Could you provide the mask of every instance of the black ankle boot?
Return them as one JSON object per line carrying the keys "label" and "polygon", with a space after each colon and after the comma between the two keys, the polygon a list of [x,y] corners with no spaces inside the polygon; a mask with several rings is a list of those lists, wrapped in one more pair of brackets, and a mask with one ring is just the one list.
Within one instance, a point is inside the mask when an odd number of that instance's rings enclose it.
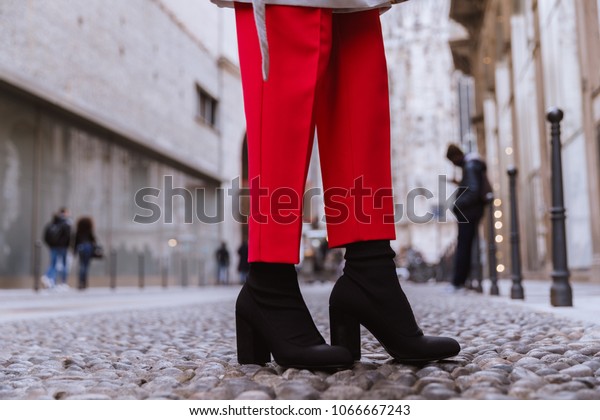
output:
{"label": "black ankle boot", "polygon": [[459,354],[460,346],[453,338],[425,336],[417,324],[410,305],[399,284],[393,259],[395,254],[387,241],[368,241],[349,244],[346,248],[344,273],[334,286],[330,298],[330,317],[332,344],[341,345],[349,349],[356,361],[361,357],[360,324],[368,329],[395,360],[402,362],[422,362],[442,359]]}
{"label": "black ankle boot", "polygon": [[302,297],[297,279],[297,274],[293,264],[251,263],[248,279],[241,290],[236,303],[236,325],[238,358],[239,364],[265,364],[271,360],[271,353],[278,365],[303,369],[331,369],[351,366],[354,360],[346,348],[335,346],[329,346],[318,331]]}

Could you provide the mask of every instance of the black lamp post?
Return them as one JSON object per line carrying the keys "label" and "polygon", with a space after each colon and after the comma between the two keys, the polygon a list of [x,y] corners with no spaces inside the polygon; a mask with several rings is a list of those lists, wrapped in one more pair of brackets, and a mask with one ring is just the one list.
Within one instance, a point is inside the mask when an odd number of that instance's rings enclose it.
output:
{"label": "black lamp post", "polygon": [[565,114],[558,108],[553,107],[548,110],[547,115],[547,119],[551,124],[551,165],[552,173],[551,177],[552,189],[552,206],[550,210],[552,223],[552,250],[553,270],[551,274],[553,281],[551,288],[551,306],[573,306],[572,299],[572,291],[569,281],[570,274],[568,268],[566,240],[566,228],[565,224],[566,216],[566,211],[564,205],[562,170],[560,128],[560,124]]}
{"label": "black lamp post", "polygon": [[512,280],[511,295],[511,299],[524,299],[524,291],[522,285],[521,263],[520,252],[520,244],[519,225],[517,199],[516,186],[516,179],[518,171],[515,167],[510,167],[507,171],[509,177],[510,193],[511,228],[510,229],[511,259],[511,276]]}

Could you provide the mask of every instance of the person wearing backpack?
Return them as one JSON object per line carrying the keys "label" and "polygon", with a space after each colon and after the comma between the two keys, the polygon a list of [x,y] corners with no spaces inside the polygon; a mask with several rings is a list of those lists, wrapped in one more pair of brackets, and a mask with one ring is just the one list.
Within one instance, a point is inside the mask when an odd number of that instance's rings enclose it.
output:
{"label": "person wearing backpack", "polygon": [[456,166],[462,168],[462,177],[458,183],[458,193],[452,210],[456,217],[458,225],[458,231],[453,278],[449,291],[454,293],[463,291],[468,276],[471,270],[473,242],[478,232],[479,223],[483,215],[487,193],[492,191],[486,174],[487,166],[481,157],[475,153],[465,154],[455,143],[448,146],[446,157]]}
{"label": "person wearing backpack", "polygon": [[[53,288],[58,285],[62,288],[68,288],[67,281],[68,273],[67,256],[67,252],[71,239],[71,226],[68,209],[63,207],[54,215],[52,221],[44,228],[44,241],[49,248],[50,252],[50,263],[48,268],[42,279],[43,285],[48,288]],[[59,270],[61,277],[61,283],[57,284],[58,279],[57,277]]]}

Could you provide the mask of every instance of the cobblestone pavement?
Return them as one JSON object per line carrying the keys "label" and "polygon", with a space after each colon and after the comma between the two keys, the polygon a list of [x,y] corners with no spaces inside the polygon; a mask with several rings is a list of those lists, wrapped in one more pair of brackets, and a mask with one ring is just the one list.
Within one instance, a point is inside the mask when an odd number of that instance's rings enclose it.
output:
{"label": "cobblestone pavement", "polygon": [[[457,337],[463,348],[461,354],[449,360],[417,366],[394,363],[367,332],[363,332],[363,359],[351,369],[331,373],[281,368],[273,363],[264,367],[252,365],[241,366],[236,362],[233,306],[236,290],[202,304],[184,303],[132,310],[108,309],[93,312],[13,321],[0,323],[0,399],[375,399],[600,399],[600,327],[509,304],[505,300],[477,295],[444,295],[441,286],[404,285],[421,326],[427,334],[441,334]],[[324,336],[328,337],[327,301],[330,285],[304,286],[310,308]],[[186,294],[208,293],[197,290]]]}

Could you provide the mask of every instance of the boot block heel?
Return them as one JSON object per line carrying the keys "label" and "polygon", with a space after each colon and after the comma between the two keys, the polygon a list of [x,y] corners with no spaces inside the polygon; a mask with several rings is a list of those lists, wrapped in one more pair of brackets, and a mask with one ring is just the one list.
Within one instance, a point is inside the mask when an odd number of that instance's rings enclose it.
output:
{"label": "boot block heel", "polygon": [[249,323],[243,318],[240,315],[236,314],[236,334],[238,361],[241,364],[252,364],[263,365],[271,361],[270,351],[265,341]]}
{"label": "boot block heel", "polygon": [[330,306],[329,310],[330,314],[331,344],[342,346],[349,350],[354,360],[357,361],[361,359],[361,347],[360,324],[358,320],[354,317],[336,307]]}

